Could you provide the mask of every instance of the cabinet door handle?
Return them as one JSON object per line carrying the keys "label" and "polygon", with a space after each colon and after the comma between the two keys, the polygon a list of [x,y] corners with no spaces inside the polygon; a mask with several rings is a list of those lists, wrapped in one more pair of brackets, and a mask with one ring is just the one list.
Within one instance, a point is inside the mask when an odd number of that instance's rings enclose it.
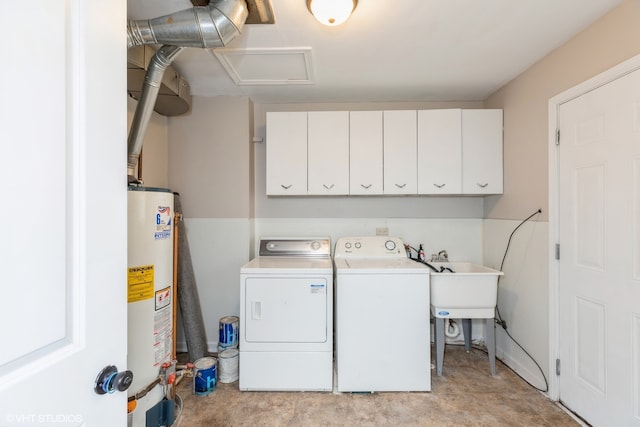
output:
{"label": "cabinet door handle", "polygon": [[440,189],[444,187],[446,184],[447,183],[439,184],[434,183],[433,185],[438,188]]}
{"label": "cabinet door handle", "polygon": [[367,189],[368,189],[373,185],[371,184],[368,185],[360,184],[362,188]]}
{"label": "cabinet door handle", "polygon": [[484,184],[477,183],[477,187],[478,186],[481,188],[486,188],[488,185],[488,183],[484,183]]}
{"label": "cabinet door handle", "polygon": [[395,186],[402,189],[403,188],[406,186],[406,182],[405,184],[395,184]]}
{"label": "cabinet door handle", "polygon": [[325,184],[323,184],[323,187],[328,190],[332,189],[334,186],[334,184],[332,184],[328,186]]}
{"label": "cabinet door handle", "polygon": [[286,190],[289,190],[287,189],[291,188],[292,184],[286,185],[281,184],[281,187]]}

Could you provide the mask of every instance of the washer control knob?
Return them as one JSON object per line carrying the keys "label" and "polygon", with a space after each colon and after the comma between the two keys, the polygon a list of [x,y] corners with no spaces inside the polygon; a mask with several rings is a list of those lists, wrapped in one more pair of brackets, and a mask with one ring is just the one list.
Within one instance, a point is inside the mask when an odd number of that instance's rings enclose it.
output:
{"label": "washer control knob", "polygon": [[355,244],[355,248],[358,249],[360,249],[362,245],[361,244],[360,242],[356,242]]}
{"label": "washer control knob", "polygon": [[350,249],[352,246],[350,242],[346,242],[345,244],[345,248],[348,249]]}
{"label": "washer control knob", "polygon": [[312,241],[310,246],[313,251],[318,251],[321,247],[321,246],[320,242],[316,241]]}
{"label": "washer control knob", "polygon": [[386,249],[391,251],[396,249],[396,245],[394,241],[390,240],[387,240],[385,243],[385,247]]}

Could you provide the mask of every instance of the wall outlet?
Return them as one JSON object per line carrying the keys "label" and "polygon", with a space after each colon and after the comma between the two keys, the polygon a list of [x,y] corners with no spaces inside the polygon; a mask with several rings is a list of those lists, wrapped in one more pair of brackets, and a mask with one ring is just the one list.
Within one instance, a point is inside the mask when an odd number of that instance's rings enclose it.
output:
{"label": "wall outlet", "polygon": [[388,231],[389,233],[388,227],[376,227],[376,235],[379,236],[388,236]]}

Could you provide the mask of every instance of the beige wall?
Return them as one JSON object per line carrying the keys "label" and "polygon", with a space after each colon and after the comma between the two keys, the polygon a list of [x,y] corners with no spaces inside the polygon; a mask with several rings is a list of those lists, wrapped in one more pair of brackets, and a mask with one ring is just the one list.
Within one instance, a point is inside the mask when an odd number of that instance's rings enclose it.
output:
{"label": "beige wall", "polygon": [[[502,108],[504,112],[504,195],[485,197],[484,212],[484,262],[495,266],[503,257],[508,237],[523,219],[541,207],[543,214],[534,218],[515,235],[503,268],[504,273],[498,289],[498,307],[511,333],[541,366],[547,378],[552,378],[553,372],[549,357],[549,329],[556,326],[549,324],[549,258],[548,223],[548,117],[549,99],[558,94],[640,53],[640,0],[625,0],[621,5],[548,55],[487,99],[484,106],[488,108]],[[498,327],[496,336],[499,357],[513,369],[540,388],[544,386],[540,374],[529,358]]]}
{"label": "beige wall", "polygon": [[555,95],[580,83],[640,53],[640,0],[626,0],[619,6],[565,44],[551,53],[515,79],[485,100],[485,108],[504,108],[504,192],[502,196],[488,197],[485,201],[485,218],[506,219],[522,219],[539,207],[543,209],[542,219],[547,219],[548,192],[548,100]]}
{"label": "beige wall", "polygon": [[[226,315],[239,315],[238,273],[242,265],[248,261],[251,252],[253,204],[252,124],[253,104],[247,97],[193,97],[192,112],[186,115],[168,118],[169,160],[169,184],[171,189],[180,193],[187,235],[202,312],[210,351],[217,351],[218,320]],[[178,348],[186,350],[181,324],[178,328]]]}
{"label": "beige wall", "polygon": [[253,215],[251,211],[252,185],[251,125],[252,103],[247,97],[194,97],[191,114],[169,118],[169,183],[172,190],[180,193],[184,214],[187,218],[249,218]]}

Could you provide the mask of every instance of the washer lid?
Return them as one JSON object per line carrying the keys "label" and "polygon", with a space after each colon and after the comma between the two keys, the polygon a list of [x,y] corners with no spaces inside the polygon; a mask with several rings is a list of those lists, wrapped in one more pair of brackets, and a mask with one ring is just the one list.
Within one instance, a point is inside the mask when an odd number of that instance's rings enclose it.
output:
{"label": "washer lid", "polygon": [[336,274],[374,274],[378,275],[385,274],[423,274],[428,275],[431,271],[424,265],[411,260],[406,258],[379,259],[381,258],[335,258],[335,264]]}

